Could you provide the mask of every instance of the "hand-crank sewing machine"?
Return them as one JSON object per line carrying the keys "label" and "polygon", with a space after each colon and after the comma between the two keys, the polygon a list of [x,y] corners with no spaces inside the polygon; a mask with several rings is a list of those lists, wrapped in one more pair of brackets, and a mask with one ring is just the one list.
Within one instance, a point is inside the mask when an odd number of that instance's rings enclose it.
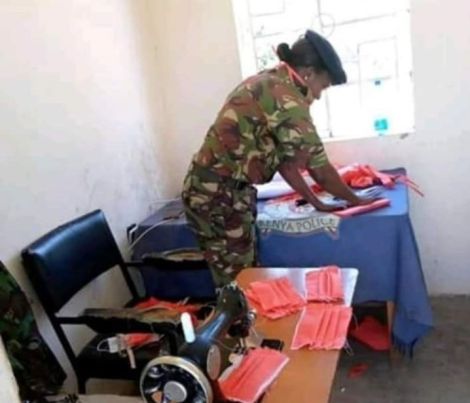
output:
{"label": "hand-crank sewing machine", "polygon": [[[246,339],[249,335],[256,316],[255,312],[250,310],[242,290],[234,282],[220,289],[215,303],[202,306],[199,315],[203,320],[194,328],[191,321],[182,321],[179,313],[161,312],[156,316],[132,310],[87,310],[83,313],[88,326],[101,333],[122,332],[123,325],[133,332],[149,332],[166,335],[169,343],[169,351],[155,357],[143,369],[140,376],[140,391],[145,402],[160,403],[211,403],[219,400],[216,381],[225,369],[229,367],[234,353],[242,354],[247,351]],[[250,346],[257,346],[253,341]]]}
{"label": "hand-crank sewing machine", "polygon": [[185,341],[178,349],[177,355],[160,356],[149,362],[141,375],[140,386],[141,392],[146,402],[180,402],[209,403],[213,401],[217,392],[214,388],[214,383],[229,364],[229,355],[231,351],[243,353],[246,348],[244,341],[256,316],[249,309],[243,293],[234,282],[233,283],[221,289],[215,309],[201,326],[196,329],[194,337],[187,336]]}

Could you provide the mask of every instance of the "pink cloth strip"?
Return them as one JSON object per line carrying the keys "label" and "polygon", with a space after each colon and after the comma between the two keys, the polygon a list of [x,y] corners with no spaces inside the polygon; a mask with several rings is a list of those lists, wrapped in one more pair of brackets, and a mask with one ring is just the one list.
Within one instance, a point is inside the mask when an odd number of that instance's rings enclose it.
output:
{"label": "pink cloth strip", "polygon": [[391,201],[387,199],[379,199],[369,204],[360,206],[351,207],[346,209],[333,212],[336,215],[342,217],[348,217],[368,212],[372,211],[389,206]]}

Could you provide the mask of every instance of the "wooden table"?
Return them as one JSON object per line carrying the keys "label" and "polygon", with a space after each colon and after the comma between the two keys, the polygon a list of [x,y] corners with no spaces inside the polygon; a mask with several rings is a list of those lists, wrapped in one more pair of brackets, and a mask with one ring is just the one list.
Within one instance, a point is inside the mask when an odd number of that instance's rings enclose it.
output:
{"label": "wooden table", "polygon": [[[298,403],[328,403],[340,352],[339,350],[327,351],[312,351],[305,349],[295,351],[290,349],[292,339],[300,313],[276,320],[272,320],[259,316],[256,322],[255,329],[267,338],[274,338],[283,340],[285,344],[283,351],[290,359],[280,376],[270,388],[261,403],[283,403],[287,402]],[[288,276],[296,288],[303,293],[305,273],[312,269],[292,269],[250,268],[242,271],[237,278],[237,281],[242,288],[247,287],[250,282]]]}

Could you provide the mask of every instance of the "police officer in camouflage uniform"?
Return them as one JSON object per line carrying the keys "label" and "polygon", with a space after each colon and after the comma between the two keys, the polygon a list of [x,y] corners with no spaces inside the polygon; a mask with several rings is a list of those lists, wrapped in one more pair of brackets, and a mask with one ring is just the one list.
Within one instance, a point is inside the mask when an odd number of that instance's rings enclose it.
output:
{"label": "police officer in camouflage uniform", "polygon": [[255,244],[256,192],[252,185],[267,183],[278,170],[292,188],[319,211],[331,211],[313,193],[298,171],[306,169],[317,183],[333,195],[345,199],[351,205],[368,204],[370,200],[359,199],[341,180],[336,171],[330,164],[309,112],[312,102],[320,97],[323,90],[330,86],[346,83],[346,76],[339,58],[330,43],[320,35],[310,30],[291,47],[284,43],[279,45],[277,51],[282,64],[272,69],[263,71],[247,79],[232,91],[209,130],[200,149],[193,158],[184,182],[182,195],[187,219],[197,238],[211,270],[217,288],[233,280],[242,268],[256,265]]}

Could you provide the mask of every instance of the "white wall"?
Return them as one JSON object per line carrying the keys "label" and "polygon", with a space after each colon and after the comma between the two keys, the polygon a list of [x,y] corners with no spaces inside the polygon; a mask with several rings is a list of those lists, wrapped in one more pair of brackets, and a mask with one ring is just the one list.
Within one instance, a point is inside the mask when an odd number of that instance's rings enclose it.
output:
{"label": "white wall", "polygon": [[[151,38],[146,0],[2,0],[0,4],[0,182],[0,256],[29,294],[33,295],[18,258],[19,251],[30,242],[61,223],[97,208],[103,209],[120,244],[125,245],[125,227],[148,216],[158,199],[169,195],[169,179],[166,174],[165,154],[162,147],[164,118]],[[78,310],[91,302],[111,306],[128,297],[119,276],[102,279],[76,298],[74,308]],[[39,306],[34,303],[42,331],[70,374],[70,369],[56,338]],[[74,331],[73,336],[79,346],[84,340],[84,333]]]}
{"label": "white wall", "polygon": [[151,8],[155,32],[156,55],[161,75],[165,79],[162,83],[167,122],[166,138],[168,138],[167,151],[171,157],[172,193],[180,192],[182,179],[188,167],[191,155],[196,151],[227,94],[241,79],[237,47],[236,34],[230,0],[148,0]]}
{"label": "white wall", "polygon": [[[470,4],[463,0],[450,0],[443,11],[442,2],[435,0],[412,0],[412,40],[413,44],[416,112],[416,132],[403,140],[396,137],[330,143],[327,147],[332,159],[339,162],[369,162],[381,168],[405,166],[414,180],[419,183],[426,194],[424,200],[413,196],[411,214],[420,246],[423,265],[429,289],[433,293],[470,293],[470,280],[467,226],[470,221],[470,194],[466,172],[470,167],[468,149],[470,145],[470,115],[468,107],[470,95],[470,31],[467,26]],[[231,0],[173,0],[159,2],[152,15],[160,22],[160,32],[156,40],[163,41],[159,49],[161,57],[166,64],[165,77],[173,77],[165,83],[164,91],[171,123],[172,152],[179,156],[173,163],[176,183],[180,183],[190,157],[198,148],[206,131],[227,93],[241,77]]]}

